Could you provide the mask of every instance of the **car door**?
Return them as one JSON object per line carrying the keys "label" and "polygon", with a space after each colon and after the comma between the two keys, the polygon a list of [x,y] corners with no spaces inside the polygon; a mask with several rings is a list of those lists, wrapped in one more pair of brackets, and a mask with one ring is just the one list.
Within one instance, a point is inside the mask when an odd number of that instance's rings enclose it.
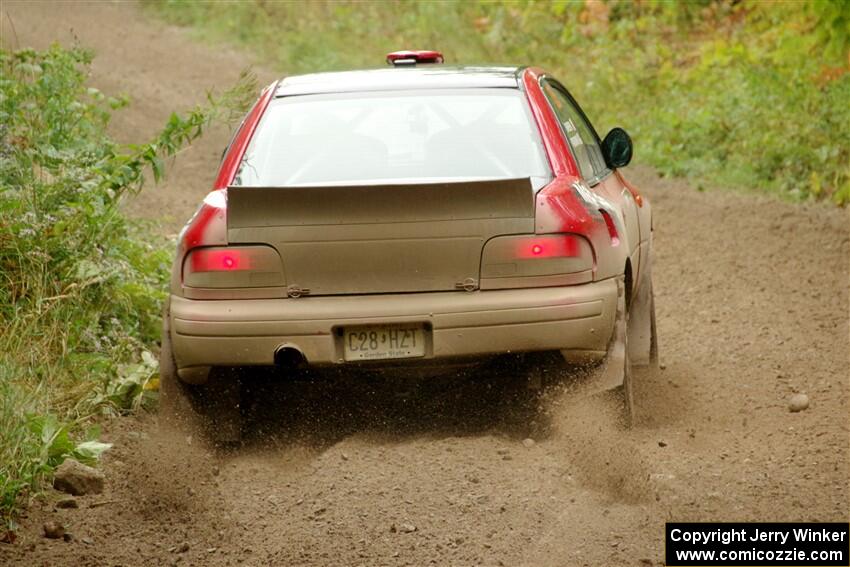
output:
{"label": "car door", "polygon": [[615,175],[605,162],[601,149],[601,142],[596,132],[574,99],[562,85],[552,78],[546,77],[542,81],[541,86],[562,126],[562,131],[579,169],[582,185],[611,203],[614,213],[620,217],[625,230],[625,244],[629,247],[628,252],[631,261],[633,273],[633,282],[637,282],[641,259],[640,244],[642,237],[640,227],[637,203],[633,194],[625,185],[619,175]]}

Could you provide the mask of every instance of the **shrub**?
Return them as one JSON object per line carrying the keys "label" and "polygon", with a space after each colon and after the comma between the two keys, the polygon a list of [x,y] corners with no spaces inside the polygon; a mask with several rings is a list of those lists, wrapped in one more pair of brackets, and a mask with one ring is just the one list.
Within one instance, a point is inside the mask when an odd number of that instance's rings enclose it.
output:
{"label": "shrub", "polygon": [[161,133],[150,143],[122,148],[107,137],[106,128],[112,111],[127,104],[127,100],[108,97],[85,84],[91,54],[83,50],[54,47],[46,51],[0,51],[0,327],[0,512],[8,521],[23,493],[38,489],[40,480],[69,455],[91,461],[105,448],[95,442],[96,430],[85,427],[94,412],[121,412],[146,402],[145,385],[157,372],[156,363],[149,350],[159,338],[160,310],[170,260],[164,239],[127,220],[119,208],[123,196],[142,190],[147,170],[158,180],[164,171],[164,160],[202,134],[211,120],[232,118],[232,112],[243,110],[253,92],[253,80],[246,75],[234,89],[181,116],[173,114]]}

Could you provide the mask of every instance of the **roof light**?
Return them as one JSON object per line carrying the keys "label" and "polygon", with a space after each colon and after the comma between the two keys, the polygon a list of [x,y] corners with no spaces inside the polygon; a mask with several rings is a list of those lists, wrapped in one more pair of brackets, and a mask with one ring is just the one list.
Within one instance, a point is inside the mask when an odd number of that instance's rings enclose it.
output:
{"label": "roof light", "polygon": [[387,53],[386,60],[389,65],[397,66],[401,66],[423,64],[439,64],[444,62],[444,58],[442,52],[431,50],[404,50],[395,52]]}

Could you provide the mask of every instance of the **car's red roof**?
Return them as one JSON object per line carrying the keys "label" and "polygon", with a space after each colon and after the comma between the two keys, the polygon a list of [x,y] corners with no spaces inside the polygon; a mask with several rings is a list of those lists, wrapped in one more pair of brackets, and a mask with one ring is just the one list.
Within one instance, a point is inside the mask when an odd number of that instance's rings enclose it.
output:
{"label": "car's red roof", "polygon": [[361,91],[405,90],[444,88],[517,88],[519,84],[518,78],[521,68],[513,67],[459,67],[440,65],[421,65],[414,67],[389,67],[381,69],[322,73],[293,76],[281,80],[277,88],[276,96],[282,96]]}

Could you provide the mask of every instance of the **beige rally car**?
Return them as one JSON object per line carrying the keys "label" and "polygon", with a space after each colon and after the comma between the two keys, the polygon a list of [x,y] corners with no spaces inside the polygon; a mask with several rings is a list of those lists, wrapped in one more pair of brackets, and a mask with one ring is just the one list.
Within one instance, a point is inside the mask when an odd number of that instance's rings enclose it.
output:
{"label": "beige rally car", "polygon": [[651,273],[652,222],[649,202],[617,171],[631,160],[632,144],[626,132],[616,127],[602,140],[565,86],[542,69],[522,67],[447,67],[438,51],[390,53],[387,69],[291,76],[267,86],[226,149],[214,188],[181,233],[173,269],[162,342],[161,373],[165,405],[180,412],[189,394],[203,393],[222,438],[238,435],[239,381],[230,369],[258,366],[303,367],[346,365],[437,366],[509,353],[560,352],[568,362],[608,359],[607,366],[622,383],[629,416],[633,406],[630,364],[653,364],[657,353]]}

